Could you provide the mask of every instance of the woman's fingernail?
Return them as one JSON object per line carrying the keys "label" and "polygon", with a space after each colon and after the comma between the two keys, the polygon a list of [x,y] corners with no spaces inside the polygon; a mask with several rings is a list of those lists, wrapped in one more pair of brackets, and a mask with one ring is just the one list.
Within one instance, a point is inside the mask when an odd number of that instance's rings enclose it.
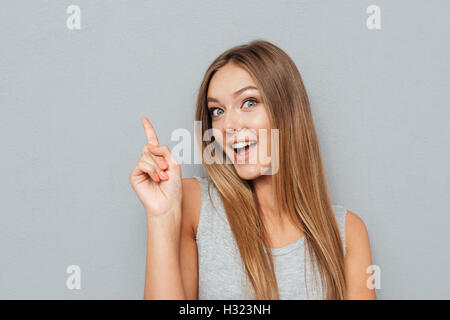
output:
{"label": "woman's fingernail", "polygon": [[160,164],[161,169],[167,169],[168,165],[166,161],[164,160],[160,160],[159,164]]}
{"label": "woman's fingernail", "polygon": [[165,180],[168,179],[168,176],[166,172],[162,171],[160,171],[159,174],[161,177],[161,178]]}

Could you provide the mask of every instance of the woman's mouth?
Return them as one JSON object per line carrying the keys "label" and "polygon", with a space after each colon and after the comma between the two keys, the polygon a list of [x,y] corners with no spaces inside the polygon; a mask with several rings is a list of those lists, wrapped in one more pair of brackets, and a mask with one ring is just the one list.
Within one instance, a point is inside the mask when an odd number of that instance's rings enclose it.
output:
{"label": "woman's mouth", "polygon": [[242,142],[233,144],[232,147],[234,151],[234,160],[240,163],[244,162],[247,163],[247,162],[250,157],[251,153],[255,150],[256,150],[257,141],[250,141],[248,142]]}

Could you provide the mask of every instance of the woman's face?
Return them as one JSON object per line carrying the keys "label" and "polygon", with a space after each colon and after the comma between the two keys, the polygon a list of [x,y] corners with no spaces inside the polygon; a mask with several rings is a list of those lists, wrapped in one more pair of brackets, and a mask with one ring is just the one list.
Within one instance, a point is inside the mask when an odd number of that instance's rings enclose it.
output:
{"label": "woman's face", "polygon": [[[252,180],[265,173],[270,165],[271,146],[270,142],[271,132],[270,121],[257,86],[248,72],[236,64],[228,63],[215,73],[210,82],[207,94],[208,108],[212,121],[213,134],[217,142],[233,163],[238,174],[243,180]],[[244,147],[237,152],[237,147]],[[222,137],[218,136],[217,133],[221,133]]]}

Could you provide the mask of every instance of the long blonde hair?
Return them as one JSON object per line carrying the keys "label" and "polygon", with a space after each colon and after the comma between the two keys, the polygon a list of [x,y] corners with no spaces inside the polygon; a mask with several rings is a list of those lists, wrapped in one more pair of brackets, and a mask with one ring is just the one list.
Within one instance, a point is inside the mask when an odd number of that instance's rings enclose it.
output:
{"label": "long blonde hair", "polygon": [[[289,218],[304,234],[309,256],[320,276],[323,299],[345,299],[344,253],[339,230],[327,189],[317,137],[310,108],[309,100],[300,74],[295,64],[285,52],[270,42],[263,40],[254,40],[246,44],[236,46],[226,51],[214,60],[206,72],[199,90],[195,118],[202,123],[202,135],[198,141],[202,155],[209,144],[216,143],[213,136],[210,142],[201,140],[205,131],[212,128],[211,120],[206,101],[209,82],[216,71],[228,63],[234,63],[243,68],[251,75],[259,89],[271,122],[271,128],[279,128],[279,150],[280,158],[278,172],[272,175],[272,184],[278,207],[289,214]],[[255,299],[280,299],[272,255],[267,250],[269,246],[266,229],[259,213],[258,202],[251,182],[240,178],[232,163],[225,163],[225,154],[222,150],[222,165],[202,158],[203,165],[218,190],[247,273],[252,285]],[[206,152],[206,156],[211,158],[216,155]]]}

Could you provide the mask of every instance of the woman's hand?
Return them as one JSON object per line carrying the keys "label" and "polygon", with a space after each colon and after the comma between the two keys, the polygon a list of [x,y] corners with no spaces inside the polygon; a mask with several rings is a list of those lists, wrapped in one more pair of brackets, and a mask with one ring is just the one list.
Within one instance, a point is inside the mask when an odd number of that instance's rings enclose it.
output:
{"label": "woman's hand", "polygon": [[141,157],[132,171],[130,177],[130,183],[144,207],[149,217],[160,216],[181,208],[182,192],[181,169],[179,164],[171,153],[169,148],[166,145],[160,146],[156,134],[152,125],[148,119],[144,117],[141,119],[147,138],[148,144],[143,147]]}

